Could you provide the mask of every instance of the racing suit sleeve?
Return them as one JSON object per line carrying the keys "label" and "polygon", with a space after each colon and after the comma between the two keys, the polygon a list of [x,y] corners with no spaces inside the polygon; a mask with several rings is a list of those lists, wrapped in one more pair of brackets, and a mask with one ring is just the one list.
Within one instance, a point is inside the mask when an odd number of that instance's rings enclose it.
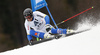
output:
{"label": "racing suit sleeve", "polygon": [[30,34],[30,28],[26,21],[25,20],[25,24],[24,25],[26,30],[27,36],[27,38],[29,41],[32,40],[32,36]]}

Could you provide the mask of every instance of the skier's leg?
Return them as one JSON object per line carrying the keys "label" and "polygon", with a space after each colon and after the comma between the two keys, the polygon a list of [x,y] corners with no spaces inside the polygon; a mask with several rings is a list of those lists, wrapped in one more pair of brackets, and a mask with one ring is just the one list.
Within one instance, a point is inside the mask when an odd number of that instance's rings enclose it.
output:
{"label": "skier's leg", "polygon": [[52,28],[51,31],[52,34],[56,34],[58,35],[54,37],[57,39],[58,39],[63,36],[66,36],[64,35],[68,33],[66,31],[68,30],[66,29],[59,29],[61,28],[58,29]]}
{"label": "skier's leg", "polygon": [[67,34],[66,30],[67,32],[67,29],[59,29],[61,28],[57,29],[52,28],[51,31],[52,34]]}
{"label": "skier's leg", "polygon": [[46,24],[50,24],[50,20],[48,15],[46,15],[44,19],[45,19],[46,23]]}
{"label": "skier's leg", "polygon": [[75,30],[69,29],[59,29],[61,28],[57,29],[52,28],[51,31],[51,33],[56,34],[67,34],[75,32],[73,31]]}
{"label": "skier's leg", "polygon": [[32,40],[32,36],[31,35],[27,35],[27,38],[29,41]]}
{"label": "skier's leg", "polygon": [[27,35],[27,38],[29,42],[29,45],[32,45],[33,39],[31,35]]}

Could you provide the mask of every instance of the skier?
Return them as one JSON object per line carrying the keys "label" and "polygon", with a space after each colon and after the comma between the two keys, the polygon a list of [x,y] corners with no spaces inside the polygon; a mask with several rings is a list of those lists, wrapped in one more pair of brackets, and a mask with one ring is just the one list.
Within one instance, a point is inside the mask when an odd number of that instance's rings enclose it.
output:
{"label": "skier", "polygon": [[27,37],[29,41],[29,45],[31,45],[33,41],[32,35],[33,36],[39,38],[45,39],[48,38],[53,37],[55,36],[50,34],[50,33],[55,34],[66,34],[70,32],[71,31],[73,30],[65,29],[59,29],[61,28],[55,29],[50,23],[50,21],[49,16],[39,11],[34,11],[33,13],[32,9],[28,8],[26,8],[23,13],[25,19],[26,19],[24,24],[25,26],[26,31],[27,33]]}

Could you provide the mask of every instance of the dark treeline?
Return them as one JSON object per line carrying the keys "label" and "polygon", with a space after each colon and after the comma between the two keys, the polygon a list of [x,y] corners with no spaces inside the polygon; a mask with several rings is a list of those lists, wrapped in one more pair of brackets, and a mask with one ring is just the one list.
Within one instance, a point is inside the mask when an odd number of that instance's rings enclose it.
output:
{"label": "dark treeline", "polygon": [[[24,25],[24,20],[25,20],[23,16],[23,12],[25,8],[31,8],[31,4],[30,0],[0,0],[0,52],[1,52],[17,48],[27,45],[28,41],[27,39],[25,30]],[[75,29],[73,28],[77,26],[76,22],[77,23],[81,19],[84,14],[85,17],[89,15],[93,15],[95,17],[95,21],[92,22],[96,22],[98,19],[98,18],[100,19],[98,16],[99,16],[100,5],[100,1],[98,0],[46,0],[48,4],[48,6],[56,22],[57,23],[58,23],[78,13],[85,10],[85,9],[89,8],[93,6],[96,7],[93,10],[86,12],[80,16],[76,17],[73,19],[61,25],[58,26],[61,28],[67,28],[69,27]],[[43,9],[39,10],[42,11],[44,13],[48,14],[48,13],[44,7]],[[51,24],[53,25],[53,23],[51,20]]]}

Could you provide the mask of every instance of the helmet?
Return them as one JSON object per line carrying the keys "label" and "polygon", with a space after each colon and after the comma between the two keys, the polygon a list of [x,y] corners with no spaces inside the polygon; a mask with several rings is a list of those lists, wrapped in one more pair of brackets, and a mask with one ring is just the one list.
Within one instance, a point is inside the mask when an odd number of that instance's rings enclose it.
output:
{"label": "helmet", "polygon": [[29,18],[33,17],[33,14],[31,13],[33,13],[31,9],[30,8],[26,8],[23,13],[23,14],[26,19]]}

